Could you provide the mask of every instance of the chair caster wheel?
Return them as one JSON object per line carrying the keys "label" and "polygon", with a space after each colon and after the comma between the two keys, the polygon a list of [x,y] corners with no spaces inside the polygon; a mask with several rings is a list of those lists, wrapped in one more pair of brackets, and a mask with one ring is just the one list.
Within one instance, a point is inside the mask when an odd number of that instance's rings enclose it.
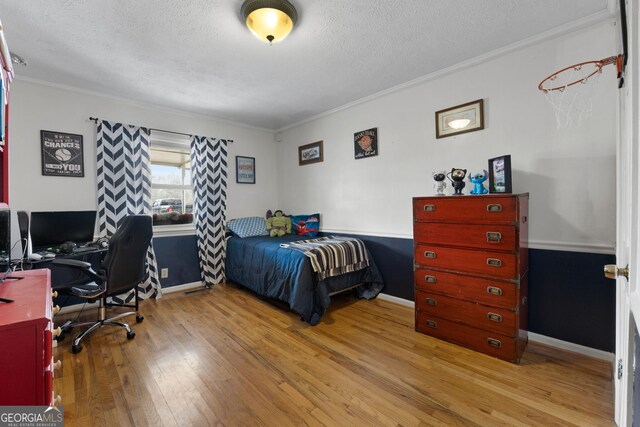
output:
{"label": "chair caster wheel", "polygon": [[131,340],[131,339],[135,338],[135,332],[131,331],[132,332],[127,332],[127,339]]}
{"label": "chair caster wheel", "polygon": [[79,345],[72,345],[72,353],[76,354],[80,352],[82,349],[82,345],[78,344]]}
{"label": "chair caster wheel", "polygon": [[141,323],[144,319],[144,316],[140,315],[137,315],[136,317],[136,321],[137,323]]}
{"label": "chair caster wheel", "polygon": [[66,335],[63,333],[62,333],[56,337],[55,340],[58,342],[60,342],[64,340]]}

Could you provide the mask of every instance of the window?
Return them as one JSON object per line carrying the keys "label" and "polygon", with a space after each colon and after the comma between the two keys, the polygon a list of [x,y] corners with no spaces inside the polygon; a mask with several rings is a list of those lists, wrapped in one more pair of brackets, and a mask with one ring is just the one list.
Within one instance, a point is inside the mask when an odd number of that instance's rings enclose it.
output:
{"label": "window", "polygon": [[193,222],[193,208],[194,194],[191,179],[190,156],[190,141],[188,137],[157,131],[152,131],[151,136],[150,148],[152,183],[151,195],[152,199],[152,210],[154,226],[161,226],[183,224],[189,224]]}

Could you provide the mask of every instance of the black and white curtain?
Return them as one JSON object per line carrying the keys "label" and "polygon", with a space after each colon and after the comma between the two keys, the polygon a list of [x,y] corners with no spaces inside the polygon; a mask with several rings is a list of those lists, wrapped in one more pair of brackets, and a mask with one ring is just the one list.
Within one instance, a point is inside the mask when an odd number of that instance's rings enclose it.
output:
{"label": "black and white curtain", "polygon": [[202,280],[205,286],[210,286],[223,282],[225,278],[225,253],[226,249],[225,232],[226,210],[227,170],[227,140],[203,137],[193,135],[191,139],[191,174],[194,187],[194,209],[195,215],[198,252]]}
{"label": "black and white curtain", "polygon": [[[106,121],[99,121],[97,127],[97,174],[99,231],[101,236],[112,236],[125,216],[138,214],[151,214],[151,194],[150,141],[148,129],[141,127]],[[137,288],[141,298],[162,297],[153,245],[151,244],[147,256],[148,279]],[[134,291],[113,299],[117,303],[129,303],[134,297]]]}

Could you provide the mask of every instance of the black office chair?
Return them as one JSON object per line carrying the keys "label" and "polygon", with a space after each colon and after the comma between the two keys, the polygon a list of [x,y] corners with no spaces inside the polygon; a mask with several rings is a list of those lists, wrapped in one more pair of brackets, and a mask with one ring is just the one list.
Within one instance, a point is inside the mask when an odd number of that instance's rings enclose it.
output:
{"label": "black office chair", "polygon": [[[146,279],[146,259],[153,232],[152,225],[152,217],[145,215],[134,215],[124,218],[120,226],[109,241],[109,248],[106,256],[98,273],[94,271],[89,263],[71,259],[55,259],[53,264],[79,270],[86,274],[94,282],[87,284],[58,289],[59,292],[87,299],[91,302],[99,301],[99,319],[92,322],[79,322],[62,325],[63,333],[77,327],[91,325],[73,339],[72,350],[76,354],[82,350],[81,341],[100,326],[119,326],[127,330],[127,339],[132,339],[136,336],[128,324],[116,320],[125,316],[136,314],[136,322],[141,322],[144,318],[139,313],[138,307],[139,303],[137,286]],[[135,305],[108,303],[107,298],[125,293],[133,289],[135,290]],[[135,312],[126,312],[110,318],[106,318],[106,308],[110,306],[126,307],[135,308]]]}

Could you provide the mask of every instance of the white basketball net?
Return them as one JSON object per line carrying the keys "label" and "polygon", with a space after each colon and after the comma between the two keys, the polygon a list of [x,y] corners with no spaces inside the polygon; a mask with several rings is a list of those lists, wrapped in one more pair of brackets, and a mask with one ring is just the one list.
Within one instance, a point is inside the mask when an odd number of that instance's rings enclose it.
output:
{"label": "white basketball net", "polygon": [[[558,129],[565,128],[570,128],[574,123],[578,125],[591,117],[593,110],[592,98],[595,88],[598,84],[602,69],[593,63],[590,63],[570,68],[551,77],[545,82],[543,91],[547,100],[553,107]],[[545,88],[559,88],[555,90],[545,90]],[[587,77],[595,71],[597,71],[591,77]],[[577,84],[571,84],[577,81]]]}

